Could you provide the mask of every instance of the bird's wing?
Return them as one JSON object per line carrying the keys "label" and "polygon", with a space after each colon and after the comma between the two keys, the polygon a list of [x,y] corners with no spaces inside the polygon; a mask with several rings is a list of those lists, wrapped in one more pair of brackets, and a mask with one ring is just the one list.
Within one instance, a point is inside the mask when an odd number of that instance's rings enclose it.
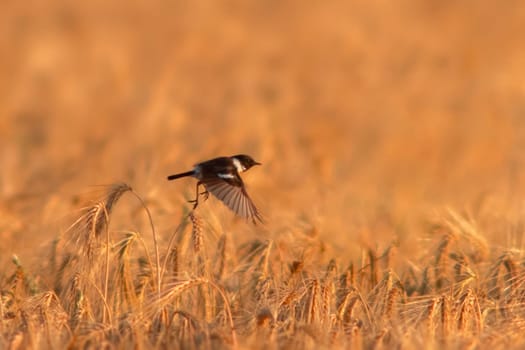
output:
{"label": "bird's wing", "polygon": [[225,179],[219,178],[202,180],[202,182],[205,186],[207,191],[211,192],[214,196],[220,200],[240,217],[251,219],[255,224],[258,219],[262,224],[262,218],[257,208],[248,195],[239,176],[240,183],[233,185],[231,181],[225,181]]}

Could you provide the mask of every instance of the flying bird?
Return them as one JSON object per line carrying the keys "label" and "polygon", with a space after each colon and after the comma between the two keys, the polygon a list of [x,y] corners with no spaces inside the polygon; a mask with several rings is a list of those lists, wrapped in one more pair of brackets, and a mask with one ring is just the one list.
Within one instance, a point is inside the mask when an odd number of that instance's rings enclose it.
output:
{"label": "flying bird", "polygon": [[[256,165],[261,165],[261,163],[257,162],[251,157],[247,155],[240,154],[229,157],[220,157],[195,164],[193,169],[189,171],[168,176],[167,180],[173,180],[185,177],[193,177],[197,179],[196,190],[196,198],[188,202],[194,203],[193,210],[198,206],[199,200],[199,194],[203,194],[206,201],[210,192],[239,216],[247,219],[251,219],[255,225],[257,220],[262,223],[262,218],[257,208],[247,193],[245,186],[239,174],[244,172]],[[205,192],[199,193],[199,188],[202,184],[205,188]]]}

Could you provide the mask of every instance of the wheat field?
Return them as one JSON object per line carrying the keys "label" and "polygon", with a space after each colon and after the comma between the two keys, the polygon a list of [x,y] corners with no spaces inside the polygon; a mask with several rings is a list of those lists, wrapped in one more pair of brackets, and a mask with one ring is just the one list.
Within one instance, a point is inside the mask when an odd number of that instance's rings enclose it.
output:
{"label": "wheat field", "polygon": [[[508,349],[525,347],[525,26],[525,6],[517,1],[313,1],[39,1],[6,1],[1,4],[0,22],[0,349],[442,349]],[[259,226],[238,218],[214,197],[193,209],[187,201],[194,195],[194,179],[166,182],[166,175],[189,170],[196,161],[240,153],[250,154],[263,164],[242,175],[266,222]]]}

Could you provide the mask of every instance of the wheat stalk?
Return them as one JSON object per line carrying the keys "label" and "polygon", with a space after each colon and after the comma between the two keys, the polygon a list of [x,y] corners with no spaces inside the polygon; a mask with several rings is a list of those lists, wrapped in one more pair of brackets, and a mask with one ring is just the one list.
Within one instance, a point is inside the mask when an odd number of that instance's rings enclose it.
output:
{"label": "wheat stalk", "polygon": [[214,275],[216,280],[221,280],[221,279],[223,275],[225,266],[226,258],[226,244],[227,242],[226,235],[222,234],[217,244],[217,248],[215,257],[214,261],[215,271]]}
{"label": "wheat stalk", "polygon": [[190,220],[192,224],[192,231],[191,235],[192,239],[194,253],[198,255],[201,251],[203,245],[202,228],[202,223],[200,218],[192,211],[189,216]]}
{"label": "wheat stalk", "polygon": [[318,300],[320,285],[319,280],[315,279],[311,281],[309,289],[310,289],[310,297],[308,303],[307,319],[307,323],[311,323],[315,321],[316,321],[317,316],[318,312]]}
{"label": "wheat stalk", "polygon": [[440,298],[441,314],[441,332],[442,336],[444,339],[448,338],[449,334],[449,330],[451,317],[451,309],[449,297],[446,295],[442,295],[441,300]]}

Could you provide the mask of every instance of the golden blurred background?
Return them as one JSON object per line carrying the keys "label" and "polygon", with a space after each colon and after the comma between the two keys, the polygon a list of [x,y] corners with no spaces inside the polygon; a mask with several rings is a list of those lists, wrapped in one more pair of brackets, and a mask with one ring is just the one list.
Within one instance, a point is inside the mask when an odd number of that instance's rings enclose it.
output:
{"label": "golden blurred background", "polygon": [[40,248],[65,230],[84,203],[80,198],[97,186],[124,180],[147,202],[161,236],[177,225],[194,188],[194,181],[166,182],[166,174],[188,170],[196,162],[222,155],[247,153],[264,164],[244,176],[250,193],[266,217],[267,225],[254,227],[237,219],[214,199],[202,206],[203,213],[237,236],[298,240],[316,237],[345,258],[358,254],[361,246],[379,246],[399,239],[402,251],[414,251],[426,233],[424,222],[448,206],[475,219],[495,245],[515,244],[522,233],[525,145],[525,7],[521,2],[381,0],[355,1],[84,1],[3,1],[0,18],[0,228],[2,264],[14,253],[28,259],[38,254]]}

